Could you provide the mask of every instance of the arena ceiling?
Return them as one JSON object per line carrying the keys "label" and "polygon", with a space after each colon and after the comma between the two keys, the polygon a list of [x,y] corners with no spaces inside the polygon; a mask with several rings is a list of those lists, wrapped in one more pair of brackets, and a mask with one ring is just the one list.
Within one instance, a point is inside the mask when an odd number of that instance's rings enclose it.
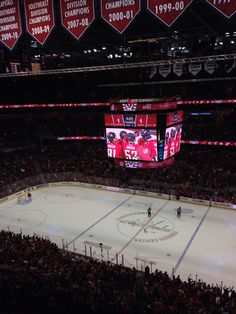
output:
{"label": "arena ceiling", "polygon": [[[96,19],[79,40],[75,40],[61,25],[59,1],[54,1],[55,11],[55,27],[43,46],[39,45],[24,31],[12,52],[1,45],[7,62],[20,60],[27,61],[22,65],[32,62],[41,63],[42,70],[57,71],[54,75],[36,75],[30,78],[27,73],[22,73],[23,78],[11,73],[0,74],[1,86],[0,103],[51,102],[69,102],[106,100],[119,97],[168,97],[179,94],[185,99],[201,97],[201,93],[205,93],[207,98],[236,97],[236,91],[234,91],[234,82],[236,76],[233,71],[229,74],[224,71],[225,64],[219,64],[218,72],[210,77],[203,73],[197,77],[186,75],[179,78],[171,74],[165,79],[155,76],[151,79],[150,74],[151,67],[149,62],[159,62],[159,60],[174,60],[184,58],[196,58],[206,56],[222,56],[230,54],[236,54],[236,13],[229,19],[212,7],[204,0],[193,0],[187,9],[170,28],[165,25],[146,10],[146,0],[142,0],[142,10],[126,30],[121,35],[100,18],[100,0],[95,0]],[[93,72],[85,71],[64,72],[65,69],[74,69],[93,66]],[[144,67],[128,68],[129,64],[144,62]],[[116,69],[101,69],[100,67],[113,66],[117,64],[121,66]],[[23,0],[20,0],[20,7],[23,8]],[[25,29],[25,21],[23,21],[23,29]],[[25,12],[21,12],[22,18]]]}
{"label": "arena ceiling", "polygon": [[[100,13],[100,1],[96,0],[95,7],[96,19],[80,39],[76,40],[61,26],[60,15],[59,1],[54,1],[55,10],[56,26],[43,47],[32,40],[28,34],[24,33],[13,51],[6,51],[10,59],[13,57],[17,58],[22,51],[30,53],[31,57],[37,61],[47,62],[48,59],[52,68],[61,67],[73,67],[108,64],[171,58],[177,58],[185,56],[194,56],[231,53],[236,51],[236,14],[229,19],[212,7],[204,0],[194,0],[187,9],[171,27],[168,27],[152,15],[146,8],[146,0],[141,1],[142,7],[141,11],[123,34],[120,34],[99,17]],[[24,1],[20,0],[21,8]]]}

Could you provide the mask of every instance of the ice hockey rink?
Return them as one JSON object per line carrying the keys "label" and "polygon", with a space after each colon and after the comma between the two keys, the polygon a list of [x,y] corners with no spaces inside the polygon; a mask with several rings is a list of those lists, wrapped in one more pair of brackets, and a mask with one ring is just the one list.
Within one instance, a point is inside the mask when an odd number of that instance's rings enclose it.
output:
{"label": "ice hockey rink", "polygon": [[[180,275],[182,279],[186,280],[190,274],[194,280],[201,279],[209,283],[231,286],[236,286],[236,211],[157,198],[134,195],[124,193],[72,186],[54,187],[45,188],[33,192],[31,201],[22,201],[19,205],[15,199],[0,204],[0,225],[1,229],[32,235],[34,233],[47,236],[60,247],[65,247],[72,251],[104,260],[122,263],[126,266],[142,269],[148,264],[153,272],[156,268],[163,271],[167,271],[169,275]],[[178,206],[182,206],[182,215],[179,220],[176,216],[176,210]],[[150,205],[152,209],[152,217],[148,218],[147,209]]]}

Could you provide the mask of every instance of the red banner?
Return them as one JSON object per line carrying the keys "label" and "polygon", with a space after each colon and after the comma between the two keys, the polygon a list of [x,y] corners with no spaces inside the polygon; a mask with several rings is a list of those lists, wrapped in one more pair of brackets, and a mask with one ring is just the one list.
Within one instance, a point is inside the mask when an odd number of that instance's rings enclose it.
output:
{"label": "red banner", "polygon": [[236,148],[236,142],[230,142],[214,141],[208,141],[192,140],[183,140],[182,139],[181,144],[185,144],[200,145],[205,145],[222,146],[235,146]]}
{"label": "red banner", "polygon": [[124,31],[129,25],[140,11],[141,9],[141,5],[140,0],[129,0],[117,1],[105,0],[101,0],[101,15],[104,20],[120,33],[123,33]]}
{"label": "red banner", "polygon": [[171,26],[187,8],[193,0],[147,0],[147,6],[150,11],[158,18],[164,23],[168,26]]}
{"label": "red banner", "polygon": [[49,108],[56,107],[60,108],[64,107],[68,108],[73,107],[101,107],[105,106],[107,107],[111,105],[108,103],[66,103],[64,104],[25,104],[7,105],[0,105],[0,109],[21,109],[27,108],[25,109],[36,108],[46,108],[51,107]]}
{"label": "red banner", "polygon": [[26,28],[30,35],[42,45],[44,44],[51,32],[55,24],[54,19],[54,13],[53,0],[43,0],[39,1],[33,0],[24,0],[25,13],[26,19]]}
{"label": "red banner", "polygon": [[10,1],[0,1],[0,40],[4,45],[10,49],[13,49],[16,43],[22,32],[21,27],[21,23],[19,7],[19,2],[18,0],[14,1],[12,0],[8,0]]}
{"label": "red banner", "polygon": [[193,100],[187,101],[189,100],[181,101],[177,101],[177,105],[192,105],[209,104],[232,104],[236,103],[236,99],[227,99],[223,100]]}
{"label": "red banner", "polygon": [[235,0],[205,0],[209,3],[228,18],[230,18],[236,11],[236,4]]}
{"label": "red banner", "polygon": [[74,1],[76,0],[60,0],[61,8],[61,17],[62,25],[77,39],[79,39],[91,24],[93,21],[95,17],[94,4],[94,0]]}
{"label": "red banner", "polygon": [[52,104],[16,104],[12,105],[6,104],[0,105],[0,109],[21,109],[19,108],[26,109],[36,108],[59,107],[98,107],[110,107],[110,111],[139,111],[158,110],[162,110],[175,109],[179,105],[190,105],[213,104],[236,104],[236,99],[228,99],[222,100],[186,100],[174,102],[156,103],[147,103],[121,104],[115,103],[117,104],[111,104],[107,102],[105,103],[100,102],[96,103],[66,103],[60,104],[56,103]]}

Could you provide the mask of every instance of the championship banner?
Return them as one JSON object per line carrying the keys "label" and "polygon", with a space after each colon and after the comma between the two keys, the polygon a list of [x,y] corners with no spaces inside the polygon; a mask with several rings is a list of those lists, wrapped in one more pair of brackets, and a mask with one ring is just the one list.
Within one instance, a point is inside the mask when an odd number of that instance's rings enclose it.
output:
{"label": "championship banner", "polygon": [[171,73],[171,65],[161,65],[163,66],[159,66],[159,74],[165,78]]}
{"label": "championship banner", "polygon": [[236,1],[234,0],[205,0],[221,13],[227,17],[228,18],[232,17],[233,15],[236,11]]}
{"label": "championship banner", "polygon": [[192,75],[196,76],[201,70],[202,68],[202,64],[200,63],[192,63],[194,64],[189,64],[189,71]]}
{"label": "championship banner", "polygon": [[61,14],[61,20],[63,27],[67,30],[78,40],[84,33],[91,24],[95,18],[94,1],[95,0],[85,0],[81,1],[69,0],[60,0]]}
{"label": "championship banner", "polygon": [[209,74],[213,74],[218,67],[218,63],[214,61],[207,61],[206,63],[205,61],[204,67],[205,71],[209,73]]}
{"label": "championship banner", "polygon": [[0,42],[2,42],[7,48],[12,49],[15,45],[17,41],[22,33],[21,24],[20,12],[19,7],[19,0],[11,0],[5,1],[7,0],[3,1],[0,1]]}
{"label": "championship banner", "polygon": [[124,0],[120,1],[110,0],[101,0],[101,14],[102,18],[116,30],[120,33],[123,33],[124,31],[129,25],[140,11],[141,9],[141,5],[140,0]]}
{"label": "championship banner", "polygon": [[151,79],[156,75],[157,71],[157,67],[151,67],[149,77]]}
{"label": "championship banner", "polygon": [[231,72],[235,69],[236,65],[236,60],[232,60],[228,61],[224,66],[224,69],[226,73],[230,73]]}
{"label": "championship banner", "polygon": [[174,73],[179,77],[183,75],[184,67],[184,66],[185,65],[176,63],[174,64],[173,65],[173,73]]}
{"label": "championship banner", "polygon": [[147,6],[148,10],[168,26],[170,27],[179,17],[187,8],[193,0],[147,0]]}
{"label": "championship banner", "polygon": [[25,13],[26,21],[26,28],[29,34],[37,41],[42,45],[44,44],[50,34],[52,30],[55,25],[54,18],[54,13],[53,0],[43,0],[39,1],[31,0],[24,0]]}

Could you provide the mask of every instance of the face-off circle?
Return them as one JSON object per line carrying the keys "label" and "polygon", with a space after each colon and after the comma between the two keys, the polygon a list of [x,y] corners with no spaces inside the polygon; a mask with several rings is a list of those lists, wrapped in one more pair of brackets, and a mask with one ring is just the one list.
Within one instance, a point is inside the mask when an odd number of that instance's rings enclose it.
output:
{"label": "face-off circle", "polygon": [[65,189],[52,190],[48,191],[48,192],[45,196],[45,200],[50,203],[57,204],[64,204],[77,202],[82,200],[88,197],[88,192],[85,190],[80,190],[76,191],[72,190],[69,188],[63,188]]}

